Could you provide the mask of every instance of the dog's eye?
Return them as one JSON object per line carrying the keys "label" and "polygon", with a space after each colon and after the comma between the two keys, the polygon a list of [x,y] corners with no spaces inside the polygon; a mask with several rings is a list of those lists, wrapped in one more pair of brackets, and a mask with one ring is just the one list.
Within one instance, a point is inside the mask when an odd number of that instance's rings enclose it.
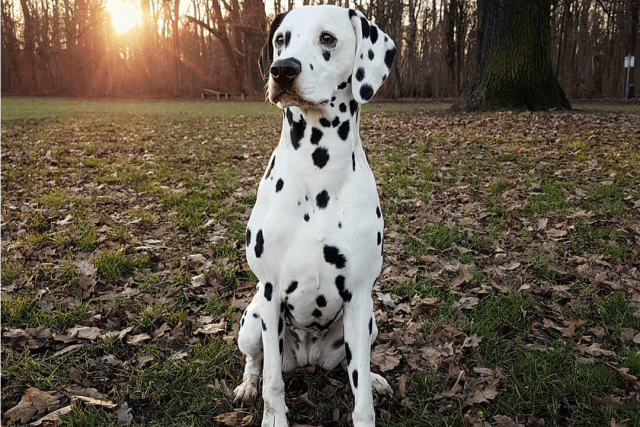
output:
{"label": "dog's eye", "polygon": [[275,46],[279,48],[280,47],[284,44],[284,36],[281,34],[279,34],[275,39]]}
{"label": "dog's eye", "polygon": [[336,42],[336,38],[331,34],[327,32],[323,32],[320,36],[320,43],[326,46],[332,47],[335,46]]}

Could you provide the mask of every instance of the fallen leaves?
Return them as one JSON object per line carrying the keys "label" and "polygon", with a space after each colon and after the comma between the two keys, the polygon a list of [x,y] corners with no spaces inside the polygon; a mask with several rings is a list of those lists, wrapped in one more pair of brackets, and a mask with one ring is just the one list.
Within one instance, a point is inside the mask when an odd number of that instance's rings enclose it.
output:
{"label": "fallen leaves", "polygon": [[19,420],[22,424],[26,424],[34,417],[38,415],[43,415],[59,408],[60,400],[58,396],[56,396],[54,392],[46,392],[30,386],[17,405],[3,413],[3,418],[8,419],[14,419]]}
{"label": "fallen leaves", "polygon": [[[559,339],[580,362],[611,369],[623,384],[613,397],[597,396],[592,400],[637,402],[638,374],[619,361],[620,348],[635,356],[640,345],[640,328],[633,323],[612,327],[600,303],[616,292],[626,293],[631,310],[640,311],[640,274],[637,263],[640,240],[636,131],[639,123],[635,115],[577,113],[461,115],[446,113],[368,113],[363,114],[362,131],[372,169],[378,181],[385,220],[383,271],[372,295],[379,333],[371,352],[372,371],[385,375],[402,401],[380,399],[379,416],[393,420],[406,408],[416,409],[411,388],[416,377],[428,371],[445,387],[419,410],[453,417],[451,424],[516,426],[515,418],[492,413],[494,400],[512,386],[507,370],[482,365],[478,356],[488,339],[472,331],[473,320],[484,303],[517,293],[535,299],[533,308],[518,314],[526,323],[527,335],[517,334],[508,322],[496,322],[505,345],[547,355],[558,349]],[[103,133],[92,119],[73,118],[64,133],[56,130],[61,121],[33,124],[3,122],[2,351],[16,360],[29,349],[35,362],[52,359],[56,364],[79,358],[90,364],[66,363],[57,372],[67,383],[44,394],[58,398],[58,404],[37,408],[29,422],[60,424],[60,417],[74,405],[94,404],[108,410],[114,422],[130,423],[151,415],[150,394],[137,393],[135,406],[116,400],[135,370],[149,371],[178,363],[202,364],[189,358],[200,343],[223,342],[237,349],[238,318],[253,296],[255,284],[244,259],[244,229],[262,171],[278,135],[278,116],[188,124],[174,118],[152,123],[141,118],[145,138],[129,134],[129,129]],[[309,408],[326,422],[349,423],[352,400],[347,377],[315,375],[309,387],[341,401],[331,406],[301,388],[286,397],[292,405],[292,422],[306,423]],[[143,266],[105,281],[95,264],[104,251],[120,254],[129,262],[144,260]],[[27,395],[24,381],[3,371],[3,409],[14,407]],[[242,374],[236,367],[219,373],[211,387],[227,396]],[[213,414],[208,420],[232,426],[254,425],[250,413]],[[24,318],[5,316],[5,304],[28,295]],[[80,312],[76,318],[52,321],[54,314]],[[545,419],[517,419],[522,425],[544,425]],[[32,321],[36,314],[50,321],[45,328]],[[619,426],[625,419],[617,416],[610,424]],[[38,135],[52,133],[50,140],[42,141]],[[207,133],[203,140],[188,132]]]}

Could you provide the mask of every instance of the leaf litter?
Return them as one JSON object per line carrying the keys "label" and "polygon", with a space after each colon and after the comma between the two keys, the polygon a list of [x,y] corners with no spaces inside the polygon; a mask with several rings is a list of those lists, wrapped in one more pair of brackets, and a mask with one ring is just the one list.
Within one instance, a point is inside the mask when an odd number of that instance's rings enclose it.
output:
{"label": "leaf litter", "polygon": [[[468,329],[478,306],[517,291],[536,300],[533,312],[523,313],[533,331],[517,345],[549,352],[557,338],[568,340],[583,363],[603,363],[627,383],[623,400],[638,403],[638,373],[621,364],[617,354],[623,346],[638,354],[640,347],[640,265],[639,116],[607,113],[503,113],[471,115],[430,112],[402,113],[376,112],[363,115],[362,134],[379,187],[385,215],[385,266],[374,290],[374,307],[380,331],[371,353],[372,371],[382,373],[396,389],[396,399],[376,398],[381,417],[393,417],[420,404],[406,383],[420,373],[433,372],[445,386],[426,401],[429,411],[454,415],[463,411],[463,425],[489,425],[482,412],[510,386],[508,377],[499,366],[484,366],[476,351],[484,339]],[[245,117],[213,123],[175,122],[170,126],[148,119],[113,134],[97,130],[101,119],[79,118],[74,122],[3,122],[2,277],[2,363],[29,350],[39,360],[58,359],[81,352],[91,360],[92,368],[69,367],[69,383],[44,392],[3,371],[3,417],[24,424],[47,415],[56,420],[80,401],[112,409],[112,417],[126,423],[146,419],[143,395],[135,396],[138,404],[121,400],[128,372],[171,360],[186,360],[196,344],[218,340],[236,348],[237,323],[256,286],[244,259],[243,233],[259,178],[277,138],[278,118]],[[301,424],[348,421],[352,403],[347,377],[338,371],[300,382],[310,370],[299,370],[287,390],[291,421]],[[48,314],[91,306],[71,324],[36,325],[11,313],[9,325],[4,310],[32,293],[34,306]],[[597,325],[581,311],[614,296],[622,291],[636,316],[619,332],[605,319]],[[202,416],[226,425],[255,425],[253,413],[221,411]],[[128,266],[108,280],[96,262],[110,252],[122,254]],[[544,419],[514,420],[506,415],[492,414],[494,425],[544,425]],[[35,179],[21,175],[32,163],[43,167]],[[236,383],[242,378],[239,364],[225,381]],[[158,355],[141,354],[149,343],[158,347]],[[106,342],[116,342],[112,350],[96,350]],[[49,139],[40,139],[41,129],[49,129]],[[317,396],[334,396],[328,406]],[[180,203],[195,203],[189,210],[181,210]],[[232,387],[217,385],[226,392],[229,401]],[[10,281],[6,265],[17,271]]]}

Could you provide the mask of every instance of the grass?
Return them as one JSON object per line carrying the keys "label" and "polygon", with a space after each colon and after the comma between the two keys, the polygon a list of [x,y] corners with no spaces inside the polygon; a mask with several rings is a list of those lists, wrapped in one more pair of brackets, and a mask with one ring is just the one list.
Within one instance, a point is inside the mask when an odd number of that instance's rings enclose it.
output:
{"label": "grass", "polygon": [[[637,246],[640,152],[635,134],[639,124],[637,106],[579,104],[584,112],[543,114],[507,113],[460,115],[442,111],[447,105],[431,103],[394,104],[380,103],[364,107],[361,132],[379,189],[385,222],[385,266],[374,294],[380,332],[378,342],[398,348],[399,366],[383,374],[395,386],[400,375],[407,375],[406,400],[380,400],[378,424],[387,426],[472,425],[472,420],[494,423],[500,414],[526,425],[533,416],[548,425],[609,425],[612,418],[631,426],[640,423],[631,399],[632,387],[616,369],[640,376],[639,346],[629,338],[640,332],[637,292],[629,283],[640,260]],[[280,111],[265,104],[232,102],[116,101],[4,98],[2,112],[2,329],[2,411],[15,406],[28,386],[56,392],[73,383],[67,369],[74,367],[112,402],[130,407],[134,426],[211,425],[219,415],[231,411],[231,391],[242,378],[240,354],[232,334],[257,280],[244,261],[245,228],[260,177],[280,134]],[[354,402],[343,371],[294,371],[285,375],[290,422],[305,425],[330,424],[336,412],[344,424]],[[35,334],[45,328],[60,335],[78,324],[116,333],[134,327],[127,336],[82,340],[82,346],[60,356],[53,354],[66,345],[62,341],[30,339],[29,346],[8,337],[9,330]],[[442,398],[463,371],[462,386],[472,389],[478,368],[502,371],[496,397],[484,403],[465,405],[462,394]],[[115,410],[75,404],[64,425],[108,426],[117,424]],[[407,362],[436,341],[452,351],[436,369],[424,358],[415,370]],[[195,334],[203,322],[227,321],[228,329],[221,334]],[[96,269],[92,292],[78,266],[81,262]],[[424,314],[411,313],[418,301],[429,298],[432,303]],[[407,332],[416,343],[404,346],[391,336]],[[394,308],[378,301],[378,293],[393,295]],[[474,307],[457,309],[460,299],[479,299]],[[127,342],[136,333],[152,337],[134,345]],[[461,347],[466,337],[479,338],[477,347]],[[593,344],[607,353],[595,356],[584,350]],[[260,424],[262,402],[249,411]]]}

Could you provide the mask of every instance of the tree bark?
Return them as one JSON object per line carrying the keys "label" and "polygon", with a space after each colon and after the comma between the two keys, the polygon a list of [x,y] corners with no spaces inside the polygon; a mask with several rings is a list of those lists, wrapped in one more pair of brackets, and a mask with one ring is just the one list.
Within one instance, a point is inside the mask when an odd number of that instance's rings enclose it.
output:
{"label": "tree bark", "polygon": [[478,43],[475,81],[465,95],[454,107],[468,111],[514,109],[525,109],[533,111],[553,109],[571,109],[571,106],[557,80],[552,68],[550,15],[551,11],[551,0],[478,0]]}

